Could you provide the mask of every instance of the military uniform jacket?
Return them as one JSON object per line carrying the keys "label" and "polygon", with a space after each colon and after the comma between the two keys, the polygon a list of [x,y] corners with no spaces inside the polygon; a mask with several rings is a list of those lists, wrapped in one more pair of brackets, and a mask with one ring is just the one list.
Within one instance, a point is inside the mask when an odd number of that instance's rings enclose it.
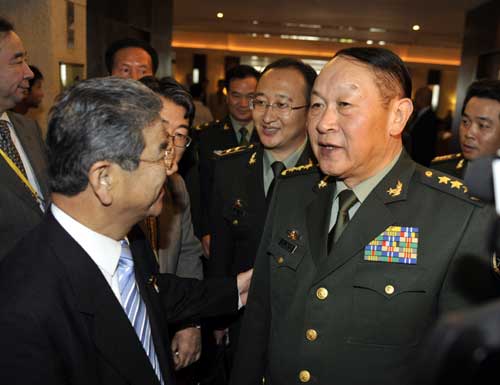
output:
{"label": "military uniform jacket", "polygon": [[[294,177],[293,173],[279,180],[257,257],[249,298],[241,332],[239,349],[232,376],[232,385],[260,384],[262,377],[266,377],[266,384],[287,385],[305,382],[327,385],[411,384],[411,373],[405,372],[421,339],[438,315],[447,310],[478,303],[497,294],[498,290],[490,266],[490,254],[487,250],[487,238],[495,213],[468,197],[462,182],[416,165],[405,152],[393,168],[366,198],[327,256],[327,233],[335,186],[334,180],[320,179],[314,168],[307,174]],[[365,247],[390,227],[411,227],[418,240],[411,248],[416,254],[415,264],[365,260]]]}
{"label": "military uniform jacket", "polygon": [[[210,257],[207,266],[207,276],[232,276],[249,269],[253,266],[267,213],[267,207],[264,189],[263,166],[264,148],[259,145],[245,147],[239,147],[222,152],[216,161],[215,166],[214,188],[212,198],[210,221],[211,246]],[[314,156],[308,144],[298,159],[297,165],[313,164]]]}
{"label": "military uniform jacket", "polygon": [[462,153],[457,153],[455,154],[451,154],[439,156],[434,158],[431,163],[430,167],[434,169],[453,176],[457,178],[463,179],[465,172],[467,164],[467,160],[464,158]]}
{"label": "military uniform jacket", "polygon": [[[211,194],[213,190],[213,172],[214,151],[220,150],[224,150],[238,146],[238,140],[229,115],[224,120],[207,123],[199,127],[197,137],[199,160],[201,211],[201,236],[209,233],[208,216],[210,212],[209,207],[211,200]],[[260,143],[255,127],[249,142],[254,143]]]}

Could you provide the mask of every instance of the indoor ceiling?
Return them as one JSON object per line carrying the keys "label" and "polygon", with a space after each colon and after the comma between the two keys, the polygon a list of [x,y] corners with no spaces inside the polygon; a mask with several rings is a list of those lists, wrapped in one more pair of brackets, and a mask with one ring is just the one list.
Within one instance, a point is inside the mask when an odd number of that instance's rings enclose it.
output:
{"label": "indoor ceiling", "polygon": [[[174,31],[197,32],[217,32],[229,34],[240,34],[262,39],[274,38],[354,43],[371,41],[375,44],[387,44],[461,49],[463,35],[465,12],[489,0],[364,0],[276,0],[272,1],[266,0],[237,1],[231,0],[202,1],[198,0],[174,0]],[[416,23],[420,26],[419,32],[411,29]],[[217,12],[223,12],[224,18],[217,18]]]}

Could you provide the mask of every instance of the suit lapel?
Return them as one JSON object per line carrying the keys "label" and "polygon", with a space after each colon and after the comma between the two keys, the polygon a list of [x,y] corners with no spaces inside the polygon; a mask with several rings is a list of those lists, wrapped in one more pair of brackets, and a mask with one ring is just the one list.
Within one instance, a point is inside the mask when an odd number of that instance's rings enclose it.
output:
{"label": "suit lapel", "polygon": [[49,238],[52,248],[60,261],[65,266],[76,300],[76,308],[88,322],[88,329],[97,349],[105,361],[125,378],[128,383],[137,385],[146,384],[159,384],[148,358],[128,318],[116,297],[97,266],[86,253],[58,223],[49,211],[47,215],[47,222]]}
{"label": "suit lapel", "polygon": [[[313,283],[313,285],[340,267],[357,254],[369,243],[389,226],[394,224],[395,218],[390,209],[390,204],[400,201],[406,200],[409,183],[415,169],[415,165],[404,152],[393,168],[374,189],[359,208],[340,238],[334,245],[328,257],[322,260],[318,268],[318,274]],[[322,215],[329,218],[329,215]],[[331,208],[331,202],[329,208]]]}
{"label": "suit lapel", "polygon": [[34,121],[33,121],[30,127],[26,126],[25,122],[22,120],[15,114],[7,113],[13,125],[19,140],[29,161],[38,183],[44,198],[47,203],[49,199],[49,194],[48,187],[46,183],[48,179],[47,171],[45,167],[47,162],[45,154],[41,153],[40,145],[38,135],[40,134],[32,131],[40,129]]}

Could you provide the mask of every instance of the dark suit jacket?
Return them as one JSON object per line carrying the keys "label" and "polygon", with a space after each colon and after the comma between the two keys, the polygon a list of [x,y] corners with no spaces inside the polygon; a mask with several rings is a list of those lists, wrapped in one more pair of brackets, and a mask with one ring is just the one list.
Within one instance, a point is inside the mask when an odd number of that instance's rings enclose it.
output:
{"label": "dark suit jacket", "polygon": [[[59,224],[49,212],[41,223],[0,263],[0,299],[2,306],[0,317],[0,339],[3,343],[0,352],[0,384],[107,384],[134,384],[139,385],[159,383],[139,340],[124,311],[99,269],[87,254]],[[218,297],[200,281],[178,278],[169,274],[160,278],[161,299],[153,285],[149,283],[149,278],[157,274],[156,261],[144,237],[138,232],[136,237],[133,232],[129,237],[135,264],[136,281],[147,308],[154,342],[165,384],[174,384],[174,371],[169,345],[167,323],[198,316],[199,311],[209,313],[215,307],[223,311],[229,307],[235,309],[237,300],[235,284],[227,282],[215,285],[216,289],[229,295]]]}
{"label": "dark suit jacket", "polygon": [[[200,185],[201,203],[200,202],[201,212],[201,236],[209,233],[209,227],[208,217],[210,210],[211,194],[213,190],[214,164],[214,150],[223,150],[238,146],[238,142],[229,115],[223,120],[210,123],[201,127],[198,137]],[[255,127],[250,138],[250,143],[260,143]]]}
{"label": "dark suit jacket", "polygon": [[[366,198],[327,256],[327,234],[335,187],[333,178],[320,181],[317,170],[312,169],[301,175],[291,173],[279,181],[258,253],[232,378],[233,385],[260,384],[262,377],[266,376],[266,384],[283,385],[299,382],[299,378],[323,385],[409,384],[411,376],[407,371],[423,335],[438,315],[448,310],[475,304],[498,295],[499,286],[491,270],[491,254],[488,250],[489,227],[495,216],[493,210],[469,198],[460,181],[451,179],[440,184],[440,174],[417,165],[404,153],[393,168]],[[407,264],[366,260],[364,254],[365,247],[390,226],[418,227],[417,264]]]}
{"label": "dark suit jacket", "polygon": [[431,160],[435,157],[436,149],[438,122],[437,116],[432,109],[428,109],[419,117],[413,122],[410,129],[411,131],[412,159],[416,162],[427,167],[430,165]]}
{"label": "dark suit jacket", "polygon": [[[0,245],[0,261],[22,237],[42,220],[43,212],[29,190],[4,160],[0,156]],[[25,152],[29,160],[46,202],[50,199],[48,184],[46,152],[39,128],[35,121],[18,114],[9,111],[8,115]]]}

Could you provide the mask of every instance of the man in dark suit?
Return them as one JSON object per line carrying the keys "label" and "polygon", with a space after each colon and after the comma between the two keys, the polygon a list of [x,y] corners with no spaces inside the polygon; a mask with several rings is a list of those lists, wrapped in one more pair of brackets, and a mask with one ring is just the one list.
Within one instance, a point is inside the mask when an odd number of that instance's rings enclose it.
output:
{"label": "man in dark suit", "polygon": [[106,51],[105,56],[106,67],[110,75],[125,78],[130,78],[136,80],[146,76],[154,76],[158,68],[159,62],[158,55],[155,49],[147,42],[143,40],[131,38],[126,38],[117,40],[110,44]]}
{"label": "man in dark suit", "polygon": [[[255,91],[259,74],[252,66],[240,65],[229,70],[226,75],[227,97],[227,102],[229,113],[225,119],[205,124],[197,128],[195,138],[195,144],[198,150],[199,162],[199,174],[200,208],[199,229],[194,229],[201,238],[206,253],[208,254],[210,241],[208,218],[213,179],[213,162],[215,150],[223,150],[241,145],[246,145],[250,143],[258,143],[259,139],[254,127],[249,102]],[[188,190],[192,191],[195,187],[188,185]],[[192,196],[192,200],[197,199]]]}
{"label": "man in dark suit", "polygon": [[29,87],[29,80],[34,76],[26,62],[26,52],[19,37],[14,31],[13,26],[6,20],[0,17],[0,148],[1,152],[0,161],[0,234],[0,261],[20,238],[41,221],[46,206],[46,201],[49,197],[46,173],[46,155],[39,127],[34,121],[15,113],[7,111],[23,99]]}
{"label": "man in dark suit", "polygon": [[403,150],[401,135],[412,110],[410,76],[401,59],[390,51],[381,48],[355,47],[342,50],[325,66],[316,80],[312,93],[308,121],[309,138],[322,174],[314,166],[288,173],[278,180],[258,254],[231,382],[239,385],[267,383],[282,385],[294,383],[337,384],[409,384],[411,377],[407,371],[423,335],[438,315],[450,309],[464,307],[498,295],[500,288],[491,269],[491,253],[488,249],[488,229],[495,215],[492,209],[469,197],[461,181],[422,167],[413,162]]}
{"label": "man in dark suit", "polygon": [[[207,276],[224,277],[247,270],[253,266],[254,261],[266,216],[268,203],[272,194],[274,174],[288,168],[316,163],[307,139],[306,122],[310,93],[317,74],[312,67],[296,59],[284,58],[276,61],[267,66],[262,73],[255,92],[255,98],[251,100],[252,116],[262,145],[242,146],[220,152],[215,163],[214,188],[212,198],[210,221],[211,249],[206,271]],[[229,338],[232,351],[236,350],[241,314],[230,321]],[[216,339],[219,344],[222,340],[222,331],[216,331]]]}
{"label": "man in dark suit", "polygon": [[414,107],[415,110],[412,117],[408,123],[412,147],[412,159],[416,162],[427,167],[435,156],[436,152],[436,146],[438,126],[438,120],[436,115],[431,106],[432,98],[432,90],[428,87],[422,87],[417,90],[415,94]]}
{"label": "man in dark suit", "polygon": [[[151,215],[157,215],[161,212],[168,157],[166,123],[159,115],[163,104],[156,94],[138,82],[110,77],[83,81],[63,93],[51,112],[47,140],[53,204],[42,222],[18,244],[0,265],[0,299],[2,306],[0,317],[0,384],[174,384],[174,364],[170,350],[167,323],[238,308],[235,282],[205,282],[168,275],[157,278],[158,266],[148,242],[134,224]],[[246,289],[240,275],[238,291],[243,292],[243,303]]]}
{"label": "man in dark suit", "polygon": [[481,157],[495,155],[500,148],[500,80],[485,79],[474,82],[470,85],[467,91],[462,110],[462,118],[459,130],[459,136],[461,149],[460,153],[444,155],[434,158],[432,162],[431,167],[459,178],[463,178],[468,161]]}

